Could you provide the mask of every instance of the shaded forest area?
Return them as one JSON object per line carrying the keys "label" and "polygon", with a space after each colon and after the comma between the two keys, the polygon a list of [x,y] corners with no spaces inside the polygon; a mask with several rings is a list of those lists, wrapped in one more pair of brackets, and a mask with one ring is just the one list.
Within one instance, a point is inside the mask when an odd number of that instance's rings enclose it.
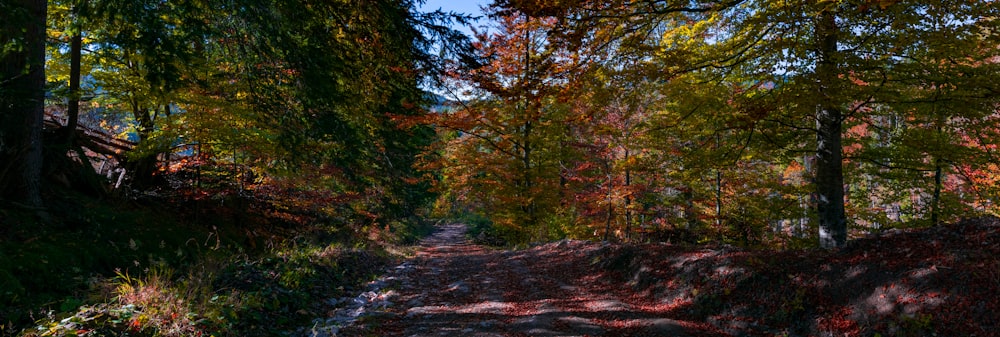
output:
{"label": "shaded forest area", "polygon": [[[350,292],[382,265],[407,254],[405,245],[429,230],[432,218],[457,218],[474,225],[476,240],[510,247],[569,238],[629,243],[726,244],[773,250],[842,249],[852,239],[899,228],[932,227],[997,214],[1000,69],[1000,3],[941,0],[758,1],[495,0],[479,21],[460,13],[422,12],[419,0],[337,1],[241,0],[208,1],[0,0],[0,244],[0,335],[14,335],[35,324],[29,335],[70,335],[76,323],[140,335],[270,335],[291,331],[323,310],[308,299]],[[475,25],[473,37],[451,29],[455,25]]]}
{"label": "shaded forest area", "polygon": [[0,50],[2,57],[0,128],[0,335],[76,335],[89,331],[101,335],[191,335],[202,333],[224,336],[272,335],[294,330],[314,317],[318,299],[353,291],[394,257],[390,248],[414,239],[433,225],[421,217],[433,195],[421,172],[412,167],[418,153],[436,137],[430,126],[399,128],[393,119],[422,113],[429,100],[423,87],[447,53],[430,53],[431,45],[458,46],[464,38],[442,24],[466,19],[441,12],[419,13],[413,1],[120,1],[5,1],[0,2]]}

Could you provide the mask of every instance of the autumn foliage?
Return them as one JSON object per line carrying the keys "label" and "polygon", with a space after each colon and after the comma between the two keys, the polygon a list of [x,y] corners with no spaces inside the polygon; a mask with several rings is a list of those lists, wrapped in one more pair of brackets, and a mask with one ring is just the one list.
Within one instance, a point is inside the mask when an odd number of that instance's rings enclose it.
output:
{"label": "autumn foliage", "polygon": [[454,63],[448,78],[454,85],[449,108],[428,118],[445,138],[429,150],[424,165],[440,172],[438,209],[447,213],[473,212],[488,218],[511,234],[514,242],[541,241],[562,237],[632,240],[682,236],[688,239],[749,244],[808,244],[818,230],[824,247],[843,245],[843,233],[851,237],[888,228],[938,224],[996,211],[993,157],[997,96],[987,83],[997,67],[995,21],[987,18],[994,7],[942,2],[815,3],[721,2],[632,4],[619,2],[579,1],[552,3],[501,1],[487,13],[497,25],[477,36],[476,51],[479,62]]}

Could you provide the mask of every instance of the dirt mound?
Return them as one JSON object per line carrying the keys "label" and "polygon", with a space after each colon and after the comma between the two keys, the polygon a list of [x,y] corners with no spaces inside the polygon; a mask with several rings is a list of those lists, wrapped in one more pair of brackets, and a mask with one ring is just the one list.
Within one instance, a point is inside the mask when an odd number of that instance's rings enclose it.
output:
{"label": "dirt mound", "polygon": [[750,251],[732,247],[690,249],[658,244],[624,246],[610,245],[597,249],[589,259],[611,283],[622,286],[608,288],[634,305],[657,307],[672,318],[710,323],[732,335],[770,336],[774,335],[849,336],[920,336],[931,335],[1000,336],[996,315],[1000,308],[996,296],[1000,291],[1000,221],[995,218],[984,218],[921,230],[895,230],[854,241],[839,251]]}

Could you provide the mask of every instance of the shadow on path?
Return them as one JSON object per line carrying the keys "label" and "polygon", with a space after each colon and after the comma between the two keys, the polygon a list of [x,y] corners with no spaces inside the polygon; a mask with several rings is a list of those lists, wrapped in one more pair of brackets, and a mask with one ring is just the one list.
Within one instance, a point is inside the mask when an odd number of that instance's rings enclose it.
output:
{"label": "shadow on path", "polygon": [[601,281],[586,278],[591,265],[582,262],[598,245],[577,241],[564,241],[520,251],[506,251],[470,244],[465,237],[466,225],[455,223],[441,226],[437,232],[421,242],[417,255],[394,269],[387,279],[391,280],[385,287],[393,292],[383,313],[355,321],[338,336],[708,336],[703,324],[684,322],[664,317],[664,313],[633,306],[609,294],[588,292],[588,284]]}

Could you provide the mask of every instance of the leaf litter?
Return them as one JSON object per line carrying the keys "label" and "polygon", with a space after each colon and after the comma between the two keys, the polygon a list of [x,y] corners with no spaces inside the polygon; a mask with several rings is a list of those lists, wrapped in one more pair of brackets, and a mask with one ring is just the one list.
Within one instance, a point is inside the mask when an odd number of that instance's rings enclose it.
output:
{"label": "leaf litter", "polygon": [[462,224],[448,224],[423,242],[417,256],[390,271],[378,284],[386,301],[362,300],[373,315],[358,315],[332,335],[345,336],[771,336],[927,336],[931,335],[1000,336],[996,313],[1000,307],[1000,219],[982,218],[927,229],[893,230],[853,240],[841,250],[754,250],[728,246],[693,247],[664,244],[618,244],[565,240],[521,250],[501,250],[467,243]]}

